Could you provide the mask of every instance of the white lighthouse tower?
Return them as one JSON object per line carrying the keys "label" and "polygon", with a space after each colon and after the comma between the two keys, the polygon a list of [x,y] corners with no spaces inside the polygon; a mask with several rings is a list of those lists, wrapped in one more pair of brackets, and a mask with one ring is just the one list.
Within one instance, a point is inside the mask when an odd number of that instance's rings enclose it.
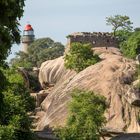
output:
{"label": "white lighthouse tower", "polygon": [[23,30],[22,43],[22,50],[24,53],[28,53],[28,47],[34,40],[35,36],[34,35],[34,31],[31,25],[29,24],[28,23],[25,27],[24,32]]}

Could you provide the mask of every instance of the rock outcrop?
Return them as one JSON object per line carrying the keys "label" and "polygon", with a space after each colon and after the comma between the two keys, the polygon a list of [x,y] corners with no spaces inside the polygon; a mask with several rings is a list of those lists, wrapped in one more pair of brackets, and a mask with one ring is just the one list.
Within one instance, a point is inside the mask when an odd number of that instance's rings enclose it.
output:
{"label": "rock outcrop", "polygon": [[38,123],[37,130],[43,130],[48,126],[53,127],[61,125],[65,125],[66,120],[68,113],[68,109],[67,104],[71,99],[70,92],[75,88],[84,89],[93,91],[106,97],[109,107],[106,112],[105,115],[107,119],[106,129],[113,131],[122,132],[140,132],[139,119],[139,115],[140,109],[139,111],[140,101],[140,93],[135,91],[133,87],[133,78],[135,71],[135,61],[127,59],[122,56],[118,49],[114,48],[108,48],[107,50],[104,48],[95,48],[95,52],[99,54],[102,59],[100,62],[88,67],[84,70],[76,74],[74,71],[69,70],[65,70],[63,57],[53,60],[48,61],[43,63],[40,69],[39,77],[41,85],[44,86],[44,83],[50,84],[54,84],[54,87],[52,88],[50,93],[41,104],[41,107],[44,112],[44,114]]}
{"label": "rock outcrop", "polygon": [[68,77],[67,76],[74,72],[69,71],[71,70],[66,70],[66,68],[64,66],[64,62],[63,57],[59,57],[59,58],[53,60],[47,61],[43,63],[42,63],[39,74],[39,80],[43,88],[44,87],[49,87],[54,85],[61,79],[62,79],[63,76],[64,80]]}

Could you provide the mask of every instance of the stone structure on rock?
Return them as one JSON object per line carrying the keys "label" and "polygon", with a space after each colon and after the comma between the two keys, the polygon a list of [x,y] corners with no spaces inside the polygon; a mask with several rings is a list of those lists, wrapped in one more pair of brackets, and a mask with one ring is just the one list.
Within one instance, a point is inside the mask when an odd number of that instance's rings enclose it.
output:
{"label": "stone structure on rock", "polygon": [[71,43],[77,42],[82,43],[89,43],[94,47],[106,47],[106,49],[109,47],[118,47],[118,43],[117,38],[114,37],[111,33],[105,32],[92,32],[94,33],[86,32],[76,32],[78,33],[74,33],[67,36],[67,47],[66,51],[67,53],[71,45]]}
{"label": "stone structure on rock", "polygon": [[22,50],[21,51],[25,53],[28,53],[28,47],[34,40],[35,35],[34,37],[34,31],[31,25],[29,24],[28,23],[25,27],[24,32],[23,30],[23,35],[21,40],[22,42]]}

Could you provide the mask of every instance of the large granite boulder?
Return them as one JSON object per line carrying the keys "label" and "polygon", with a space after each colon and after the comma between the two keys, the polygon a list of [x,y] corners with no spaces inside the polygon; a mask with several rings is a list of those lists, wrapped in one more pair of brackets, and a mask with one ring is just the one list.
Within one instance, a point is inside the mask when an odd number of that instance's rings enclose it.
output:
{"label": "large granite boulder", "polygon": [[[68,108],[67,104],[71,99],[71,94],[70,96],[71,91],[75,88],[90,90],[102,95],[105,96],[109,106],[105,114],[107,121],[106,128],[113,131],[124,132],[140,132],[139,119],[139,113],[140,111],[139,106],[140,98],[139,93],[135,92],[133,88],[133,84],[132,83],[134,79],[133,78],[135,71],[135,62],[132,60],[124,58],[121,54],[117,49],[110,48],[107,50],[103,48],[98,48],[97,50],[95,49],[102,59],[102,61],[93,65],[88,67],[82,71],[76,74],[74,71],[66,70],[64,66],[64,62],[63,57],[45,62],[41,65],[39,76],[41,84],[45,83],[45,82],[54,84],[54,87],[52,88],[50,93],[41,104],[41,107],[44,112],[44,116],[39,120],[37,128],[38,130],[42,130],[49,126],[54,127],[61,125],[61,126],[65,125],[66,119],[68,115]],[[134,103],[136,100],[137,104]]]}
{"label": "large granite boulder", "polygon": [[43,88],[44,86],[44,88],[49,87],[56,84],[59,80],[63,78],[67,78],[67,74],[75,73],[74,71],[66,70],[66,68],[64,66],[64,60],[63,58],[65,57],[61,56],[63,57],[60,57],[56,59],[44,62],[44,64],[43,62],[40,68],[39,77],[40,84],[41,84]]}

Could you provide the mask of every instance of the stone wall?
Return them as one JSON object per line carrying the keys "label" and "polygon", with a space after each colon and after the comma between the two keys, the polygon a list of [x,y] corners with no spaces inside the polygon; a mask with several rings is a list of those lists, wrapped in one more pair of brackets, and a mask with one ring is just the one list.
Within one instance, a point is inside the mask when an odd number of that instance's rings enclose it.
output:
{"label": "stone wall", "polygon": [[67,36],[68,40],[67,41],[67,47],[70,47],[71,43],[77,42],[84,43],[89,43],[94,47],[118,47],[118,43],[117,39],[110,34],[111,33],[105,32],[92,32],[94,33],[86,32],[78,32]]}

